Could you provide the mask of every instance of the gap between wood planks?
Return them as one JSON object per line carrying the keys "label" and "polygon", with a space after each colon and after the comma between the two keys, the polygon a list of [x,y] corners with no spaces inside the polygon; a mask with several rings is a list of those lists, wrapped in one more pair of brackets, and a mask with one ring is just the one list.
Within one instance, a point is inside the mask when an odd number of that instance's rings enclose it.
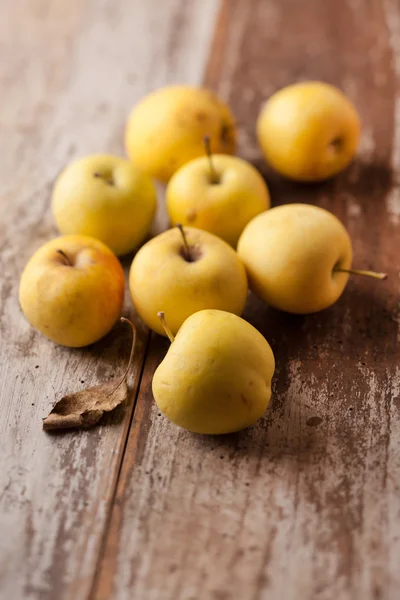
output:
{"label": "gap between wood planks", "polygon": [[[132,427],[136,414],[137,402],[140,394],[152,343],[157,336],[149,330],[146,341],[142,366],[133,401],[132,408],[120,457],[117,471],[113,485],[113,491],[107,513],[104,530],[102,535],[94,574],[88,598],[89,600],[93,600],[98,597],[99,589],[99,583],[101,576],[101,567],[105,557],[105,553],[109,536],[112,517],[114,511],[121,474],[123,467]],[[213,62],[214,58],[223,55],[219,48],[221,36],[218,34],[225,33],[225,25],[227,21],[228,1],[222,0],[220,6],[217,19],[213,27],[211,50],[206,61],[201,80],[206,87],[213,87],[207,83],[211,78],[210,74],[214,71],[214,67]],[[164,206],[157,218],[152,233],[154,236],[168,228],[168,219]],[[160,186],[158,186],[158,196],[164,200],[164,195],[163,190],[160,194]],[[224,43],[224,35],[222,35],[222,43]]]}
{"label": "gap between wood planks", "polygon": [[132,407],[129,417],[128,415],[129,422],[126,429],[125,438],[122,447],[119,459],[119,463],[114,477],[113,488],[105,520],[104,528],[99,547],[99,551],[91,587],[89,592],[88,599],[94,598],[98,576],[99,578],[100,567],[103,559],[106,544],[105,543],[108,537],[113,510],[115,503],[121,472],[125,456],[132,424],[134,420],[136,406],[146,365],[151,342],[152,334],[150,330],[146,339],[141,369],[139,374],[137,384],[135,381],[135,392],[132,401]]}

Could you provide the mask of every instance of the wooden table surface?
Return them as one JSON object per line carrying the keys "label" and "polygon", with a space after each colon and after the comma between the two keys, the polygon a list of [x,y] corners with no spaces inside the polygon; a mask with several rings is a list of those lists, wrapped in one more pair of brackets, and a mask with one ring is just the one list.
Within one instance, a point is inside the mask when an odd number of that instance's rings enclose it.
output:
{"label": "wooden table surface", "polygon": [[[0,246],[1,250],[0,359],[0,599],[81,600],[398,600],[400,593],[400,439],[399,296],[400,206],[400,2],[389,0],[223,0],[97,0],[2,0],[0,7]],[[130,332],[118,327],[98,345],[80,351],[57,347],[34,332],[22,316],[17,299],[19,277],[24,264],[38,246],[56,234],[49,208],[52,183],[69,160],[93,152],[123,153],[123,128],[130,106],[149,91],[170,82],[203,83],[218,91],[232,106],[239,124],[240,154],[259,166],[271,186],[273,204],[297,201],[315,203],[337,214],[352,234],[356,266],[389,272],[389,279],[383,283],[352,278],[341,300],[328,311],[304,318],[279,314],[251,296],[245,316],[271,341],[277,362],[273,400],[265,418],[255,427],[235,435],[220,437],[196,436],[174,427],[156,411],[151,392],[151,375],[168,348],[166,341],[150,334],[138,321],[127,294],[124,312],[138,323],[140,340],[131,377],[130,403],[126,413],[107,417],[102,428],[53,436],[42,432],[41,421],[61,394],[100,382],[123,371],[129,352]],[[255,120],[262,102],[281,86],[312,77],[337,84],[353,99],[362,114],[363,134],[358,158],[349,170],[328,183],[300,187],[282,180],[265,169],[254,135]],[[167,226],[161,191],[157,231]]]}

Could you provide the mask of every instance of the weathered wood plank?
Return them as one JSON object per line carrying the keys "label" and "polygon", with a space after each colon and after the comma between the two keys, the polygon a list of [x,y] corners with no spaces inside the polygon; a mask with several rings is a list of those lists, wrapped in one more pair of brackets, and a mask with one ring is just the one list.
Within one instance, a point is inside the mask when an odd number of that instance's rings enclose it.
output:
{"label": "weathered wood plank", "polygon": [[[41,431],[41,418],[47,414],[55,399],[66,392],[95,384],[123,372],[129,354],[130,334],[121,327],[96,346],[82,351],[58,348],[35,333],[24,320],[18,306],[18,282],[21,271],[30,254],[43,242],[56,234],[49,210],[51,184],[61,168],[72,158],[92,152],[122,153],[123,126],[130,106],[150,89],[174,81],[197,82],[201,75],[217,6],[214,0],[185,2],[181,0],[155,1],[61,0],[57,2],[33,0],[29,2],[3,2],[0,8],[0,80],[2,92],[0,107],[0,181],[0,238],[1,254],[0,359],[1,371],[0,440],[2,465],[0,471],[0,593],[3,598],[73,599],[86,597],[91,583],[125,442],[148,334],[138,320],[140,339],[131,379],[131,399],[125,418],[119,415],[107,419],[108,426],[88,432],[49,436]],[[134,317],[131,304],[127,297],[124,313]]]}
{"label": "weathered wood plank", "polygon": [[[224,1],[205,82],[223,94],[232,105],[240,125],[240,152],[260,167],[270,182],[274,204],[295,201],[314,202],[335,212],[346,223],[354,242],[355,261],[362,267],[388,271],[390,279],[382,285],[353,278],[344,296],[331,310],[304,318],[278,314],[252,297],[245,315],[271,341],[277,360],[273,405],[258,426],[239,434],[217,438],[192,435],[169,424],[154,408],[151,391],[151,375],[167,349],[167,342],[153,337],[127,446],[95,594],[96,600],[135,598],[174,600],[283,599],[394,600],[400,588],[398,558],[400,551],[400,374],[398,364],[399,324],[398,287],[400,131],[399,110],[400,21],[397,1],[254,0],[246,2]],[[306,77],[327,80],[342,87],[359,107],[365,127],[358,160],[348,171],[332,181],[317,186],[297,186],[275,176],[264,167],[255,139],[254,125],[261,103],[278,88]]]}

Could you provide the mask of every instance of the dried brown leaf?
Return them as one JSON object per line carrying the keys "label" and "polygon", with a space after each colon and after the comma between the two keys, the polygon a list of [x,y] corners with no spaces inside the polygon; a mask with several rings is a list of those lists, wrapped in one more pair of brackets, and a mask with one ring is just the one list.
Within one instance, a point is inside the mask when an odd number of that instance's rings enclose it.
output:
{"label": "dried brown leaf", "polygon": [[128,394],[128,388],[126,380],[133,361],[137,337],[135,325],[127,318],[121,317],[120,322],[128,324],[130,327],[133,335],[130,355],[128,365],[124,374],[119,383],[113,381],[109,381],[101,385],[86,389],[64,396],[55,405],[48,416],[43,421],[43,429],[46,431],[62,429],[87,429],[96,425],[105,413],[111,412],[126,401]]}
{"label": "dried brown leaf", "polygon": [[83,429],[87,429],[95,426],[105,413],[111,412],[126,401],[128,394],[128,389],[125,379],[117,387],[115,381],[107,382],[101,385],[76,392],[65,396],[58,401],[49,414],[43,421],[43,429],[47,431],[51,430],[76,428]]}

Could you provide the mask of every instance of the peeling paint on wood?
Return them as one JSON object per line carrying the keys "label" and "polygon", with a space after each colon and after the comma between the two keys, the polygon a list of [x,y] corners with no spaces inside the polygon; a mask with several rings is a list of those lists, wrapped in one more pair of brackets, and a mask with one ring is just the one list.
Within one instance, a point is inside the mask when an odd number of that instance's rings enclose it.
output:
{"label": "peeling paint on wood", "polygon": [[[284,600],[395,600],[399,589],[400,522],[399,297],[398,254],[400,235],[392,195],[399,178],[396,154],[398,77],[395,65],[400,60],[395,1],[346,0],[323,2],[317,0],[225,1],[222,6],[205,82],[225,96],[232,106],[240,126],[240,153],[261,168],[271,187],[273,203],[305,201],[331,209],[347,225],[354,244],[354,260],[357,266],[387,271],[390,279],[383,284],[352,278],[342,299],[328,311],[306,317],[284,315],[270,309],[252,296],[245,315],[271,341],[277,360],[273,402],[264,419],[255,427],[233,436],[209,437],[192,435],[169,424],[154,406],[151,391],[151,375],[166,351],[168,343],[153,336],[130,433],[93,598],[136,598],[175,600],[215,599]],[[360,109],[365,131],[357,162],[333,181],[314,186],[297,186],[276,176],[265,167],[256,144],[254,125],[260,106],[275,89],[305,78],[323,79],[342,87]]]}

